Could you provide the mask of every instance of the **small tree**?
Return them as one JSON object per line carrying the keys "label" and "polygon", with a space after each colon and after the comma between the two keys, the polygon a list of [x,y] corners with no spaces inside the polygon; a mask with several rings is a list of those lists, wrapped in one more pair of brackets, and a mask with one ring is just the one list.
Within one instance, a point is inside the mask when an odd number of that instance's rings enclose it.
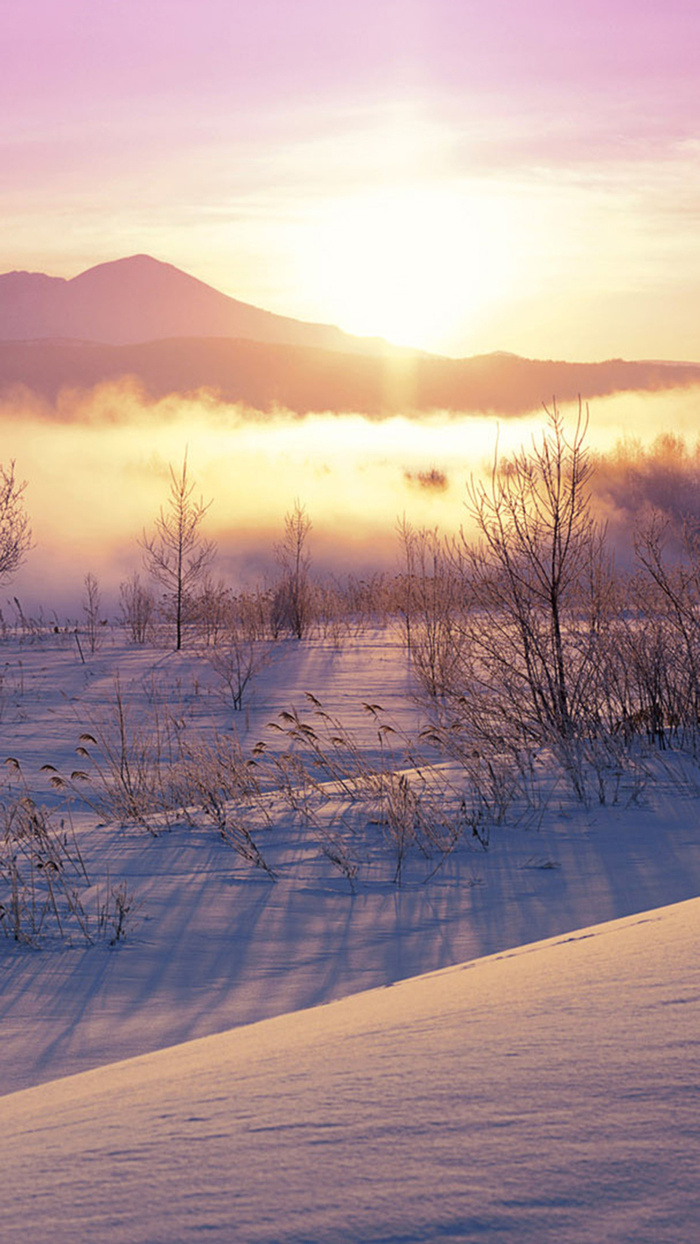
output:
{"label": "small tree", "polygon": [[246,697],[255,678],[272,658],[272,645],[268,642],[257,639],[253,630],[243,621],[237,619],[209,652],[208,659],[211,667],[221,681],[222,698],[230,704],[234,711],[239,712],[243,709]]}
{"label": "small tree", "polygon": [[276,593],[275,609],[283,622],[297,639],[302,639],[307,632],[311,614],[311,590],[309,581],[310,557],[306,549],[307,540],[312,525],[305,508],[296,499],[293,510],[285,515],[284,536],[275,549],[276,558],[282,572],[282,577]]}
{"label": "small tree", "polygon": [[170,465],[171,486],[167,509],[162,508],[155,522],[155,531],[150,537],[144,533],[140,544],[144,551],[144,564],[148,573],[165,588],[173,600],[176,632],[176,651],[182,648],[183,610],[188,597],[204,577],[215,555],[215,544],[202,538],[199,528],[211,504],[193,498],[194,484],[188,478],[187,452],[185,453],[182,469],[178,475]]}
{"label": "small tree", "polygon": [[155,603],[152,591],[142,583],[138,572],[134,572],[130,578],[120,584],[120,606],[123,621],[128,628],[131,640],[135,643],[142,644],[146,642],[149,627],[152,621],[155,608]]}
{"label": "small tree", "polygon": [[402,557],[402,566],[396,583],[398,612],[403,621],[405,635],[406,649],[410,659],[412,652],[412,630],[414,618],[414,605],[416,570],[417,544],[416,532],[404,515],[401,520],[397,521],[396,529],[399,537]]}
{"label": "small tree", "polygon": [[17,482],[15,475],[15,464],[13,459],[7,467],[0,463],[0,579],[5,579],[13,575],[22,565],[28,552],[32,546],[32,536],[28,518],[25,510],[23,496],[27,482]]}
{"label": "small tree", "polygon": [[516,720],[537,733],[566,740],[574,736],[587,713],[589,681],[595,669],[597,642],[601,630],[599,581],[604,574],[604,536],[592,517],[589,487],[592,466],[585,445],[587,421],[580,412],[572,437],[568,437],[556,405],[548,415],[549,425],[542,438],[501,466],[496,462],[489,487],[472,482],[467,505],[482,540],[476,545],[463,538],[464,566],[473,600],[478,609],[477,625],[468,636],[478,655],[478,662]]}
{"label": "small tree", "polygon": [[206,646],[216,646],[225,635],[234,618],[233,598],[231,591],[220,578],[217,582],[207,573],[204,577],[196,599],[192,602],[196,618],[199,633],[202,637]]}
{"label": "small tree", "polygon": [[[686,520],[680,533],[680,550],[669,549],[670,537],[674,534],[668,521],[656,511],[636,534],[635,549],[640,568],[635,585],[637,599],[643,602],[643,638],[648,644],[645,652],[637,641],[635,656],[639,657],[636,666],[640,679],[639,715],[651,739],[663,745],[667,729],[682,730],[687,740],[697,746],[700,723],[700,530],[697,521]],[[655,652],[649,642],[652,636],[656,639]]]}
{"label": "small tree", "polygon": [[403,556],[402,571],[397,583],[399,611],[403,619],[407,651],[422,688],[433,698],[442,694],[449,685],[459,658],[458,634],[455,623],[460,597],[458,577],[446,543],[441,537],[437,529],[413,528],[404,517],[397,525]]}
{"label": "small tree", "polygon": [[93,656],[98,646],[101,603],[101,594],[97,578],[92,572],[88,572],[84,579],[83,611],[85,615],[85,627],[90,651]]}

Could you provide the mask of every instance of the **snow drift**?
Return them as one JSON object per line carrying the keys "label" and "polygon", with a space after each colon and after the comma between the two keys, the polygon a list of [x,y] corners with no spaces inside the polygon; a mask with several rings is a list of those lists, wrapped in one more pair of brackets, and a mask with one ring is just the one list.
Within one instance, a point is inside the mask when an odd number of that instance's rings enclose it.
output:
{"label": "snow drift", "polygon": [[159,1244],[195,1241],[354,1241],[489,1240],[663,1243],[694,1239],[700,1208],[698,1089],[700,1074],[700,974],[697,957],[700,903],[697,899],[486,958],[310,1010],[267,1021],[9,1095],[0,1101],[0,1160],[3,1172],[3,1238],[15,1241],[29,1233],[34,1244],[81,1240]]}

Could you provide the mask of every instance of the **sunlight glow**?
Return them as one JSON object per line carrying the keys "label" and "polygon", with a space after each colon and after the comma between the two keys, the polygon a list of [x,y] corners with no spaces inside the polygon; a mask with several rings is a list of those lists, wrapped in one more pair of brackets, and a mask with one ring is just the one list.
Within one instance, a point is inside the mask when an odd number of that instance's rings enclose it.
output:
{"label": "sunlight glow", "polygon": [[[286,513],[299,498],[313,521],[313,558],[320,569],[385,568],[397,564],[396,522],[404,513],[412,524],[454,531],[465,521],[465,484],[471,475],[491,470],[497,437],[499,453],[507,454],[528,443],[542,426],[542,412],[499,420],[480,413],[456,415],[438,412],[415,420],[399,416],[375,421],[354,413],[311,415],[303,419],[286,410],[259,417],[248,409],[175,396],[148,404],[134,387],[124,382],[80,395],[65,395],[58,412],[30,397],[0,404],[0,426],[8,458],[16,458],[19,477],[28,480],[26,495],[36,546],[6,595],[17,594],[29,608],[75,606],[85,572],[94,571],[115,608],[119,582],[141,564],[138,540],[167,496],[169,463],[180,464],[186,446],[198,494],[213,502],[206,530],[219,544],[221,571],[237,584],[254,585],[274,565],[273,550]],[[692,439],[697,429],[697,389],[623,395],[598,400],[591,411],[590,447],[609,451],[626,431],[652,441],[672,408],[674,430]],[[424,485],[432,470],[445,474],[445,487],[437,490]]]}
{"label": "sunlight glow", "polygon": [[308,279],[330,311],[328,316],[353,333],[384,337],[395,343],[439,350],[441,340],[459,324],[467,326],[505,296],[512,280],[513,260],[507,206],[450,183],[387,187],[326,203],[302,261]]}

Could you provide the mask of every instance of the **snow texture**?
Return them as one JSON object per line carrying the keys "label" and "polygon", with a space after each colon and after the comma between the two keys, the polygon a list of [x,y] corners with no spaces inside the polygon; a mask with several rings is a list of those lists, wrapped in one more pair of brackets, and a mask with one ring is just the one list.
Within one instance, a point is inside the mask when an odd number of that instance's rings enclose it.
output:
{"label": "snow texture", "polygon": [[693,1239],[700,1213],[700,975],[697,957],[699,899],[491,957],[290,1016],[284,1016],[8,1096],[0,1102],[4,1238],[20,1239],[30,1214],[34,1244],[82,1240],[167,1244],[171,1241],[418,1241],[422,1240],[627,1241],[649,1244]]}

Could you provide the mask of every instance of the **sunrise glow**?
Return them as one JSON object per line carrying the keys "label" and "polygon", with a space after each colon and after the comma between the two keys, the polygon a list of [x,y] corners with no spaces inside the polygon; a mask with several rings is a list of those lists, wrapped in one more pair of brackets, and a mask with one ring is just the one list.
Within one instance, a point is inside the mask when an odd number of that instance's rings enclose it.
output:
{"label": "sunrise glow", "polygon": [[302,264],[332,317],[350,331],[363,335],[378,335],[400,344],[419,344],[424,348],[439,351],[441,343],[459,324],[466,330],[505,296],[515,280],[519,256],[512,255],[504,223],[489,213],[488,205],[450,188],[417,185],[383,190],[329,202],[322,214]]}
{"label": "sunrise glow", "polygon": [[679,0],[658,7],[545,1],[456,4],[446,0],[400,0],[328,5],[324,0],[262,1],[253,8],[211,0],[203,6],[129,0],[117,5],[32,0],[4,15],[0,48],[3,168],[0,270],[25,269],[69,277],[99,262],[144,252],[175,264],[233,297],[279,313],[460,356],[501,349],[539,358],[699,358],[694,312],[700,293],[700,262],[695,223],[700,188],[696,67],[700,14],[696,5]]}

